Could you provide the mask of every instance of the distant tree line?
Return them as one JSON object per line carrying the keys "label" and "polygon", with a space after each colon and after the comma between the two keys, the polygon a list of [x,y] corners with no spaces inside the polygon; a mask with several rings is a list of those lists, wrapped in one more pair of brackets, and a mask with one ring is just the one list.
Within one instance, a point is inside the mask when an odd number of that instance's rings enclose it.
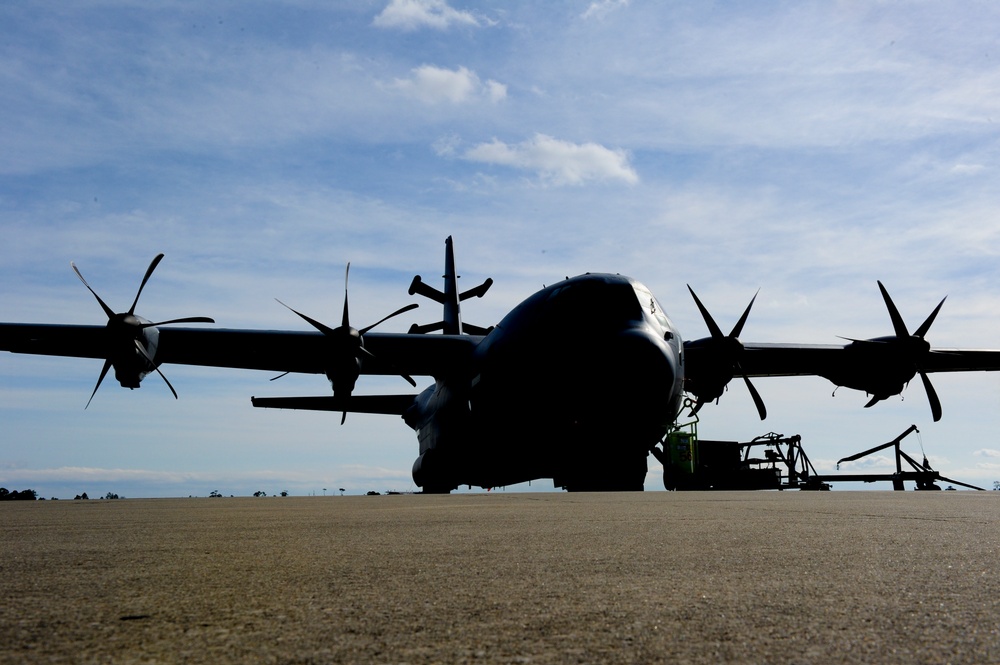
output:
{"label": "distant tree line", "polygon": [[20,491],[11,491],[4,487],[0,487],[0,501],[15,500],[31,500],[33,501],[37,499],[37,491],[29,489],[27,489]]}
{"label": "distant tree line", "polygon": [[[213,490],[209,495],[210,498],[222,498],[224,495],[217,490]],[[253,496],[259,498],[263,497],[267,497],[269,495],[264,491],[257,491],[253,493]],[[288,491],[281,491],[279,496],[285,497],[289,495]]]}

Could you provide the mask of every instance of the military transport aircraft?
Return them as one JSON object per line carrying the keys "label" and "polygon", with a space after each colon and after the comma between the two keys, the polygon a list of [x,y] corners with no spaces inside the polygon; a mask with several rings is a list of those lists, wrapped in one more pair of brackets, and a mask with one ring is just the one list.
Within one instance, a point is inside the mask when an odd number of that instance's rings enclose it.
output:
{"label": "military transport aircraft", "polygon": [[[406,334],[369,332],[377,325],[417,306],[411,304],[364,328],[351,327],[346,285],[342,322],[333,328],[296,311],[315,331],[273,331],[172,327],[181,323],[215,323],[204,316],[152,322],[134,314],[138,298],[163,254],[152,260],[129,311],[116,314],[72,266],[109,318],[106,326],[0,323],[0,351],[93,358],[104,361],[91,401],[111,367],[122,387],[135,388],[155,370],[177,396],[159,367],[170,363],[327,375],[333,395],[251,399],[255,407],[321,410],[355,412],[399,415],[417,434],[420,452],[413,466],[413,479],[425,492],[444,493],[463,485],[493,488],[547,477],[568,490],[642,490],[648,458],[677,420],[689,395],[692,412],[719,398],[736,375],[744,380],[762,420],[767,410],[750,377],[816,375],[871,396],[866,406],[900,393],[914,376],[920,375],[934,420],[940,420],[943,407],[927,375],[934,372],[1000,370],[1000,350],[933,349],[925,338],[944,301],[911,334],[882,283],[878,282],[895,334],[871,339],[849,339],[842,345],[743,344],[739,338],[753,305],[753,299],[727,336],[692,289],[688,287],[711,335],[686,343],[650,291],[636,280],[616,274],[584,274],[547,286],[519,304],[494,327],[482,328],[462,322],[460,302],[486,293],[493,280],[462,292],[458,290],[453,243],[447,238],[443,292],[414,277],[408,291],[443,305],[443,319],[436,324],[412,327]],[[400,375],[415,387],[413,376],[431,377],[434,383],[421,392],[391,395],[353,395],[360,375]]]}

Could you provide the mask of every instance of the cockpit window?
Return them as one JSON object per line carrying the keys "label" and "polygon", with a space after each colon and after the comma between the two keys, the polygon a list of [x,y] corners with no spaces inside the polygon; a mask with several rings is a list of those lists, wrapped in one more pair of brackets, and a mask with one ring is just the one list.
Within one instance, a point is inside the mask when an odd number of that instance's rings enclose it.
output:
{"label": "cockpit window", "polygon": [[567,280],[537,293],[516,307],[499,324],[499,328],[507,328],[521,321],[530,321],[534,332],[543,334],[547,331],[558,336],[572,331],[579,335],[582,331],[596,333],[606,330],[618,330],[644,320],[642,308],[630,281],[617,276],[599,275],[588,275]]}
{"label": "cockpit window", "polygon": [[666,330],[672,330],[672,324],[660,305],[650,291],[644,285],[634,282],[633,287],[640,304],[647,313],[656,319],[659,324]]}
{"label": "cockpit window", "polygon": [[642,316],[638,303],[631,294],[628,284],[621,282],[608,282],[597,279],[572,281],[549,292],[545,309],[546,315],[562,321],[573,320],[580,324],[593,327],[614,326],[620,325],[624,322],[641,320]]}

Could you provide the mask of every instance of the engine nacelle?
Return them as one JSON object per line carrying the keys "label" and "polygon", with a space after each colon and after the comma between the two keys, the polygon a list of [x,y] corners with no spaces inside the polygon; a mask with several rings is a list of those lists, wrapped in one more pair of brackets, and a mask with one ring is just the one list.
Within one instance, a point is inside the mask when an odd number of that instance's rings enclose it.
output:
{"label": "engine nacelle", "polygon": [[87,282],[75,264],[71,261],[71,266],[80,280],[96,299],[108,318],[105,336],[105,362],[87,405],[89,405],[111,367],[115,368],[116,378],[122,386],[132,389],[138,388],[143,378],[153,370],[159,373],[176,399],[177,393],[158,367],[155,359],[158,340],[157,326],[175,323],[214,323],[213,319],[206,317],[187,317],[154,323],[133,314],[144,287],[163,256],[162,252],[152,260],[142,280],[132,305],[127,312],[117,313],[108,306]]}
{"label": "engine nacelle", "polygon": [[139,388],[142,380],[156,369],[155,362],[159,338],[159,330],[153,326],[147,326],[150,322],[138,316],[126,316],[120,321],[109,322],[109,352],[108,357],[115,371],[115,378],[122,387],[132,389]]}
{"label": "engine nacelle", "polygon": [[[878,339],[854,341],[845,348],[845,359],[833,370],[825,372],[821,375],[837,385],[862,391],[879,399],[883,399],[900,394],[917,373],[917,367],[914,361],[913,347],[918,346],[906,338],[901,342],[894,338],[876,338]],[[916,351],[924,351],[921,344]]]}

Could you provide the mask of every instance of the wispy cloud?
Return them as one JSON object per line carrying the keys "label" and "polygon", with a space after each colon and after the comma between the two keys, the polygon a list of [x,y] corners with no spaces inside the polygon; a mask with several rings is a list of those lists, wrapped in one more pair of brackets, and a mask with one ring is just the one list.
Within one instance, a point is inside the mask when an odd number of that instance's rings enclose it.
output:
{"label": "wispy cloud", "polygon": [[390,86],[406,95],[428,104],[445,103],[457,104],[479,99],[483,99],[495,103],[504,99],[507,94],[507,86],[494,80],[481,81],[477,74],[465,67],[452,70],[429,65],[423,65],[412,70],[412,77],[408,79],[396,79]]}
{"label": "wispy cloud", "polygon": [[423,28],[445,30],[456,25],[460,25],[476,27],[480,25],[480,20],[470,12],[454,9],[443,0],[392,0],[372,22],[377,27],[413,31]]}
{"label": "wispy cloud", "polygon": [[497,139],[474,146],[463,153],[463,158],[470,161],[499,165],[535,172],[543,181],[556,185],[580,185],[589,181],[619,181],[634,185],[640,179],[631,164],[628,153],[621,149],[611,149],[592,142],[578,144],[561,140],[542,134],[536,134],[532,139],[516,144],[508,144]]}
{"label": "wispy cloud", "polygon": [[1000,458],[1000,450],[993,449],[987,448],[983,448],[975,451],[972,455],[994,459]]}
{"label": "wispy cloud", "polygon": [[581,18],[586,19],[599,19],[616,10],[629,6],[630,0],[598,0],[591,3],[586,10],[582,13]]}
{"label": "wispy cloud", "polygon": [[894,459],[884,455],[872,455],[855,461],[845,462],[840,465],[840,470],[846,473],[851,470],[861,471],[866,470],[880,470],[894,468],[895,464]]}

